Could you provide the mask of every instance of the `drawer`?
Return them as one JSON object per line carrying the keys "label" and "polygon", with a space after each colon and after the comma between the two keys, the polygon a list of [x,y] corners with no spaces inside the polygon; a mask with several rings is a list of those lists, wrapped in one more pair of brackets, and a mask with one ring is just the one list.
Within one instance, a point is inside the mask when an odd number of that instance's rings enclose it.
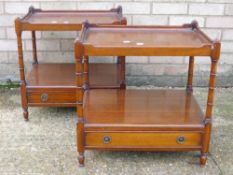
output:
{"label": "drawer", "polygon": [[75,104],[76,100],[76,96],[74,92],[72,91],[39,91],[41,92],[33,91],[29,91],[28,94],[28,103],[31,104],[42,104],[40,105],[47,104],[65,104],[63,105]]}
{"label": "drawer", "polygon": [[148,147],[146,148],[154,147],[163,148],[161,147],[168,148],[191,147],[196,148],[200,147],[201,143],[201,133],[195,132],[129,132],[88,132],[90,133],[86,133],[85,140],[87,149],[89,147],[113,147],[117,148],[132,147],[138,148],[142,147]]}

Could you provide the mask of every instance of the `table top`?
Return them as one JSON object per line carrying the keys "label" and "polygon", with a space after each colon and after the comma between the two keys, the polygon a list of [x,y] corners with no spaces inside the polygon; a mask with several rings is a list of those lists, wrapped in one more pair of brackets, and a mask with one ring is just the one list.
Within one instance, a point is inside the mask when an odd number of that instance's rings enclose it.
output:
{"label": "table top", "polygon": [[[83,35],[81,38],[81,42],[85,47],[85,51],[90,55],[110,55],[113,53],[117,54],[142,56],[162,54],[163,55],[170,55],[172,51],[173,56],[180,56],[184,55],[191,56],[192,52],[196,50],[198,55],[209,55],[211,48],[214,42],[206,36],[196,25],[197,24],[193,23],[189,25],[177,26],[99,26],[87,24],[84,26],[86,26],[83,30]],[[149,49],[151,53],[147,53]]]}
{"label": "table top", "polygon": [[[32,7],[30,7],[29,11],[21,20],[22,25],[23,25],[25,30],[33,29],[35,28],[38,30],[53,30],[57,29],[58,30],[69,29],[74,28],[73,25],[80,30],[83,22],[88,21],[89,23],[98,24],[119,24],[126,19],[122,17],[122,8],[119,6],[118,8],[107,10],[46,10],[36,9]],[[58,26],[62,26],[62,28],[57,28]]]}

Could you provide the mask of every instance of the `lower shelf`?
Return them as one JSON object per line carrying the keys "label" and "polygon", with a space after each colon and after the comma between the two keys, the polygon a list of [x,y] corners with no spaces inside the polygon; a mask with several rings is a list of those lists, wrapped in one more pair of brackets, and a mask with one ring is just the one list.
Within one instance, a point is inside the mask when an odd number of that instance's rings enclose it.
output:
{"label": "lower shelf", "polygon": [[172,130],[179,131],[183,130],[188,131],[202,131],[204,127],[204,123],[203,122],[204,116],[192,93],[189,93],[184,90],[126,90],[114,89],[112,90],[94,90],[86,91],[84,98],[85,104],[84,108],[85,126],[85,130],[90,131],[135,131],[133,130],[139,131],[152,130],[150,131]]}
{"label": "lower shelf", "polygon": [[[27,80],[27,88],[74,88],[76,87],[75,76],[75,64],[59,63],[61,64],[51,64],[47,63],[49,64],[43,64],[33,65],[32,69],[31,70],[28,74],[26,78]],[[117,64],[95,63],[91,63],[93,64],[89,64],[89,74],[90,88],[115,88],[120,87],[120,82],[119,78],[120,70],[120,66]]]}
{"label": "lower shelf", "polygon": [[[43,64],[33,65],[32,69],[27,75],[26,79],[27,83],[27,90],[28,106],[49,106],[62,107],[75,106],[76,99],[75,68],[75,64],[66,64]],[[97,64],[89,64],[89,73],[90,88],[120,88],[120,82],[119,78],[120,70],[120,65],[116,64],[104,64],[101,63]]]}

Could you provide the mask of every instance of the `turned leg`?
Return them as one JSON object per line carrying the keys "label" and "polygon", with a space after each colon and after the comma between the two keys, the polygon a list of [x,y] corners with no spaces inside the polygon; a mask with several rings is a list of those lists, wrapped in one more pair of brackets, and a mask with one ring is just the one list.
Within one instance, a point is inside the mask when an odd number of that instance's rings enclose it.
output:
{"label": "turned leg", "polygon": [[207,153],[205,153],[201,152],[200,159],[200,165],[203,166],[206,164],[207,158]]}
{"label": "turned leg", "polygon": [[207,156],[209,149],[210,140],[212,124],[212,110],[214,98],[214,93],[216,81],[216,77],[217,63],[218,59],[219,61],[220,51],[220,44],[219,42],[215,42],[214,44],[214,48],[211,54],[211,66],[209,82],[209,86],[207,103],[206,112],[204,122],[205,127],[204,130],[202,147],[200,159],[200,163],[201,165],[205,165],[207,160]]}
{"label": "turned leg", "polygon": [[84,156],[84,152],[79,152],[78,158],[79,164],[80,167],[84,167],[84,161],[85,157]]}
{"label": "turned leg", "polygon": [[192,92],[193,88],[192,89],[193,77],[194,63],[194,56],[190,56],[189,58],[189,62],[188,75],[187,84],[186,88],[188,92]]}
{"label": "turned leg", "polygon": [[27,102],[26,89],[26,85],[25,81],[21,81],[21,85],[20,89],[21,93],[21,102],[23,110],[23,116],[25,120],[26,121],[28,121],[29,120],[28,115],[28,106]]}
{"label": "turned leg", "polygon": [[23,52],[22,43],[22,39],[21,34],[22,36],[21,26],[21,22],[19,18],[15,20],[15,26],[17,37],[18,53],[19,71],[20,75],[21,93],[21,100],[23,111],[23,115],[25,120],[28,121],[28,106],[27,102],[26,87],[25,73],[24,68]]}
{"label": "turned leg", "polygon": [[24,107],[23,108],[23,114],[25,121],[28,121],[29,120],[28,115],[28,107],[26,106]]}
{"label": "turned leg", "polygon": [[[78,156],[79,166],[82,167],[84,166],[84,159],[85,161],[84,153],[85,149],[84,148],[84,119],[79,117],[78,119],[77,128],[77,144]],[[78,113],[80,113],[80,110],[77,109]]]}
{"label": "turned leg", "polygon": [[38,64],[37,55],[36,39],[36,35],[35,31],[32,31],[32,45],[33,59],[33,64]]}
{"label": "turned leg", "polygon": [[28,117],[28,109],[24,109],[23,115],[26,122],[27,121],[29,120]]}
{"label": "turned leg", "polygon": [[121,89],[125,89],[126,88],[125,79],[125,56],[118,56],[117,59],[117,63],[119,64],[120,68],[119,77],[120,83],[120,87]]}
{"label": "turned leg", "polygon": [[83,64],[84,68],[83,66],[84,71],[83,69],[84,87],[85,89],[89,89],[89,57],[88,56],[84,56],[83,60],[84,62],[84,66]]}
{"label": "turned leg", "polygon": [[[120,64],[120,75],[119,73],[120,87],[122,89],[126,89],[125,78],[125,56],[118,56],[117,59],[118,64]],[[124,17],[121,21],[121,25],[127,25],[127,19],[125,18]],[[119,13],[122,13],[122,8],[120,6],[119,10]]]}
{"label": "turned leg", "polygon": [[[84,124],[83,105],[83,100],[84,88],[83,86],[86,80],[85,78],[84,71],[84,66],[82,62],[83,57],[82,52],[83,54],[83,47],[81,43],[80,42],[76,42],[75,45],[75,53],[76,79],[76,101],[77,119],[77,131],[76,129],[77,135],[77,150],[79,155],[78,156],[79,165],[82,166],[84,166],[84,150],[85,152],[84,143],[85,145],[84,138]],[[87,59],[89,57],[84,57],[84,59]]]}

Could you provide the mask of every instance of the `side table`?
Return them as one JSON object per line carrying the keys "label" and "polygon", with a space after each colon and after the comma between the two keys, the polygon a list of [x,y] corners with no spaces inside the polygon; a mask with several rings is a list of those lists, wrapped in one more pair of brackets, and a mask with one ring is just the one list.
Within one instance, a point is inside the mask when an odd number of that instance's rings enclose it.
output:
{"label": "side table", "polygon": [[[77,105],[77,115],[78,119],[77,128],[77,144],[79,164],[84,166],[84,151],[87,149],[110,150],[159,151],[192,151],[197,150],[201,152],[200,161],[200,165],[205,165],[209,148],[212,122],[212,113],[216,75],[217,63],[220,56],[220,42],[213,41],[198,28],[197,21],[190,24],[186,24],[182,26],[99,26],[86,23],[83,28],[82,37],[75,44]],[[130,90],[126,89],[104,90],[92,89],[86,91],[83,87],[87,81],[83,77],[85,72],[84,69],[86,62],[83,63],[83,59],[87,56],[114,56],[118,56],[122,55],[129,56],[189,56],[189,64],[187,86],[185,90],[175,90],[171,89],[161,90]],[[194,64],[195,56],[210,56],[211,60],[209,85],[207,104],[205,114],[203,113],[192,92],[192,87]]]}
{"label": "side table", "polygon": [[[97,11],[91,10],[66,11],[62,10],[43,10],[30,7],[28,12],[22,19],[18,18],[15,21],[15,28],[17,36],[18,50],[19,68],[20,72],[21,92],[23,113],[25,120],[28,120],[28,106],[48,106],[63,107],[74,106],[76,105],[75,92],[76,87],[75,82],[75,64],[60,63],[46,64],[45,63],[39,64],[37,58],[36,31],[80,31],[82,27],[82,23],[87,20],[92,23],[99,24],[118,25],[126,25],[127,21],[122,15],[122,8],[120,7],[106,11],[102,10]],[[125,61],[124,56],[118,57],[118,64],[90,64],[86,64],[85,70],[86,70],[85,78],[87,82],[85,86],[88,88],[125,88]],[[22,31],[30,31],[32,34],[32,51],[33,63],[32,68],[25,76],[22,39]],[[88,57],[85,57],[84,61],[88,63]]]}

